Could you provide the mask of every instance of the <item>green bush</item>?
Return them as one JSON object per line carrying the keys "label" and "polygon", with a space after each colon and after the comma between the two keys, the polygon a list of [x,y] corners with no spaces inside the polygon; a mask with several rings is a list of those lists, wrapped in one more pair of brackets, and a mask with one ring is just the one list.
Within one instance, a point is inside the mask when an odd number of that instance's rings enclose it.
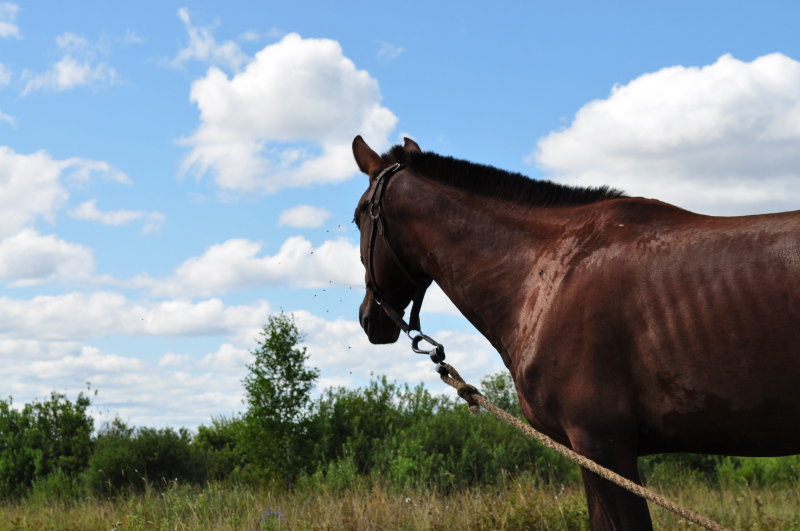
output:
{"label": "green bush", "polygon": [[201,462],[204,476],[210,480],[220,480],[241,478],[247,465],[247,456],[244,451],[241,443],[244,421],[240,418],[233,418],[217,417],[212,419],[211,426],[199,426],[198,431],[192,442],[192,446]]}
{"label": "green bush", "polygon": [[706,454],[674,453],[670,454],[660,454],[644,457],[639,460],[640,473],[646,482],[655,482],[680,485],[685,482],[694,480],[714,483],[717,478],[717,470],[724,458],[722,456]]}
{"label": "green bush", "polygon": [[486,413],[475,416],[469,414],[466,407],[460,404],[452,409],[443,411],[401,432],[388,444],[393,453],[388,462],[387,474],[396,484],[418,487],[425,485],[448,491],[471,485],[495,484],[526,471],[531,472],[541,479],[562,482],[572,482],[577,475],[577,468],[563,458],[521,435],[513,428]]}
{"label": "green bush", "polygon": [[12,399],[0,400],[0,497],[7,498],[25,495],[34,483],[54,474],[59,477],[74,478],[86,468],[92,451],[92,441],[93,419],[86,414],[91,400],[81,393],[73,404],[64,394],[52,393],[48,401],[28,403],[20,410],[12,408]]}
{"label": "green bush", "polygon": [[742,483],[758,487],[779,486],[796,487],[800,482],[800,454],[795,456],[755,458],[723,457],[717,470],[718,477],[721,484]]}
{"label": "green bush", "polygon": [[[533,471],[540,479],[568,482],[577,478],[578,469],[559,456],[525,438],[510,427],[487,414],[471,417],[463,401],[432,394],[421,385],[413,388],[398,385],[382,377],[370,382],[365,389],[328,389],[318,402],[313,422],[315,440],[315,479],[348,477],[352,470],[363,476],[372,474],[387,480],[397,487],[431,487],[444,490],[451,490],[473,484],[495,483],[524,471]],[[481,383],[491,400],[519,414],[518,402],[511,378],[500,373]]]}
{"label": "green bush", "polygon": [[187,430],[181,429],[176,432],[170,428],[131,428],[119,419],[115,419],[98,434],[95,444],[95,450],[91,457],[85,476],[88,487],[94,493],[100,495],[110,495],[125,491],[143,491],[147,488],[160,489],[164,488],[174,481],[181,482],[198,483],[205,479],[200,459],[191,444],[191,438]]}
{"label": "green bush", "polygon": [[326,390],[319,401],[311,421],[315,443],[313,456],[317,463],[328,463],[342,459],[350,459],[360,475],[368,474],[376,465],[384,460],[383,450],[384,442],[395,433],[410,426],[415,422],[433,415],[444,402],[431,396],[422,386],[412,389],[407,386],[401,387],[382,377],[370,382],[367,387],[353,390],[344,388]]}

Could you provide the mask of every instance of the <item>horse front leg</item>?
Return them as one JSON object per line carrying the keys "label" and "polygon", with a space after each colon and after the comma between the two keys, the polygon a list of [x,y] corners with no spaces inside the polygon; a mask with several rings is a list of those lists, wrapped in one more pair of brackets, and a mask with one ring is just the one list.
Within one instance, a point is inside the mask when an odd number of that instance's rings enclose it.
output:
{"label": "horse front leg", "polygon": [[[583,480],[592,531],[603,531],[652,530],[652,524],[646,500],[610,482],[591,472],[582,469]],[[594,437],[581,433],[572,433],[569,439],[574,450],[601,465],[635,482],[640,484],[636,452],[632,450],[632,445],[626,444],[624,438],[609,437],[608,435]]]}

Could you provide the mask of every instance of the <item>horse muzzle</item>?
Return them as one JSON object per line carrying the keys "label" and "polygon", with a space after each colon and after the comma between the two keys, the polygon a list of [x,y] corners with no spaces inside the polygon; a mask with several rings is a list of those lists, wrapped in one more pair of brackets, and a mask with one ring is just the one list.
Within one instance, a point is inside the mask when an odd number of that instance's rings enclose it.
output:
{"label": "horse muzzle", "polygon": [[383,310],[375,301],[372,293],[368,291],[359,309],[359,321],[371,344],[389,344],[394,343],[398,340],[400,333],[400,328]]}

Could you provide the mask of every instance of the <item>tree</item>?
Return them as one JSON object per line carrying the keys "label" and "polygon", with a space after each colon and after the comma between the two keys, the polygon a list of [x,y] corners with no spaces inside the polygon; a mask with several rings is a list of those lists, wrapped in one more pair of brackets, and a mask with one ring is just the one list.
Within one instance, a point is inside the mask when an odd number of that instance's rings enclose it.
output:
{"label": "tree", "polygon": [[508,371],[503,371],[485,377],[481,382],[481,390],[491,403],[521,418],[522,412],[513,379]]}
{"label": "tree", "polygon": [[191,444],[191,435],[184,427],[176,431],[171,428],[130,427],[117,417],[99,431],[85,477],[89,489],[96,495],[112,495],[127,491],[143,491],[149,486],[155,489],[163,489],[168,487],[172,481],[199,483],[205,479],[200,459]]}
{"label": "tree", "polygon": [[308,436],[311,400],[310,393],[319,374],[318,369],[305,366],[308,356],[306,348],[298,346],[304,339],[304,335],[298,329],[292,316],[281,313],[269,317],[261,332],[257,347],[252,353],[255,359],[248,367],[249,373],[243,380],[247,410],[244,416],[243,444],[259,475],[268,478],[283,479],[290,483],[303,471],[310,448]]}
{"label": "tree", "polygon": [[52,392],[49,401],[27,403],[21,410],[13,409],[11,398],[0,401],[0,497],[21,496],[30,488],[34,481],[57,473],[72,479],[86,468],[92,449],[93,419],[86,413],[91,400],[80,392],[74,404],[63,394]]}

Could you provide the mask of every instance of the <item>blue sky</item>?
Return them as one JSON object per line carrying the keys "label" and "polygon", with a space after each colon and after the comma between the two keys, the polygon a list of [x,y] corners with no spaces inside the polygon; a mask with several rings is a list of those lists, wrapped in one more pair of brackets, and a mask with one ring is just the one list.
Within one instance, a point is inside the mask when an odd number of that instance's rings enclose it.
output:
{"label": "blue sky", "polygon": [[[571,184],[608,184],[708,214],[733,215],[797,208],[800,203],[800,43],[795,34],[800,9],[793,3],[669,2],[669,8],[641,2],[473,2],[406,2],[397,5],[353,2],[82,2],[0,2],[0,394],[20,404],[59,390],[73,396],[90,382],[97,393],[94,413],[100,422],[116,415],[136,425],[194,426],[241,410],[241,381],[260,327],[275,310],[293,311],[306,335],[312,364],[321,369],[320,385],[362,385],[374,374],[440,389],[429,362],[408,353],[407,345],[369,346],[355,319],[363,282],[351,212],[365,185],[348,151],[356,133],[380,151],[410,135],[425,149]],[[447,344],[449,357],[472,382],[503,369],[499,357],[435,289],[422,316],[425,329]]]}

